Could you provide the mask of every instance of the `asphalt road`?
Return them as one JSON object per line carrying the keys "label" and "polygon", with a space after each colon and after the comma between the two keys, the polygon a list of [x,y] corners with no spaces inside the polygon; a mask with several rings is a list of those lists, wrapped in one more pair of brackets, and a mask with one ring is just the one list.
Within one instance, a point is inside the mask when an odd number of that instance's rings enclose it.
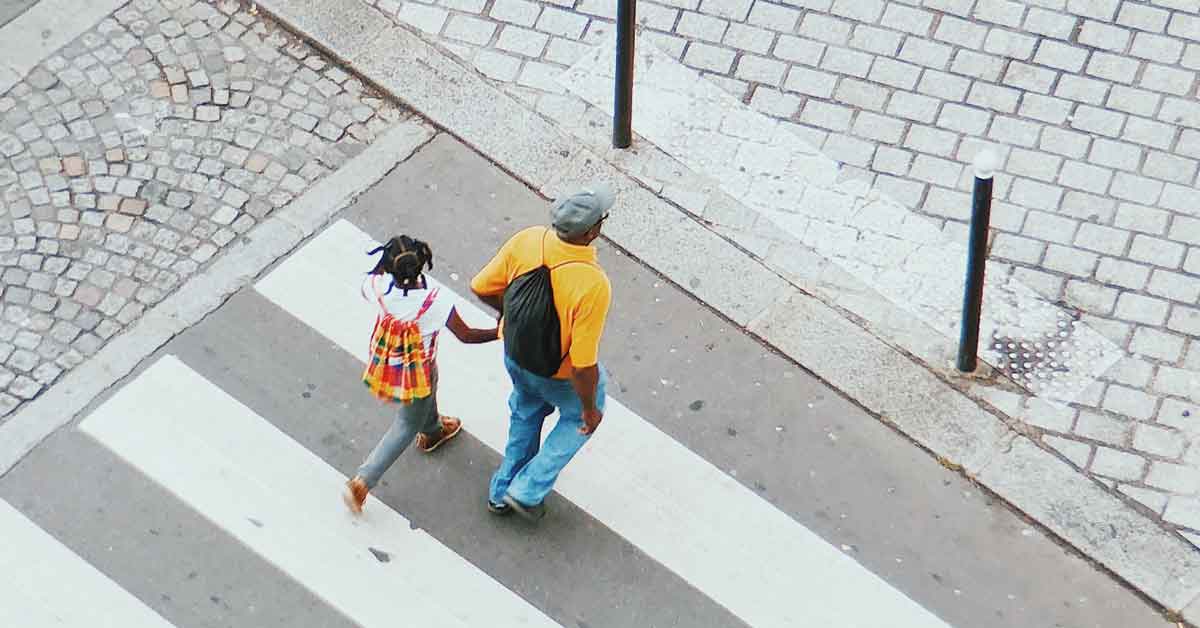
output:
{"label": "asphalt road", "polygon": [[[1169,626],[1150,606],[841,396],[607,243],[600,243],[600,258],[614,285],[614,307],[604,339],[603,358],[613,377],[609,392],[634,412],[950,624],[964,628],[1087,627],[1117,628]],[[353,622],[278,566],[249,550],[211,516],[206,516],[74,427],[56,433],[0,480],[0,496],[176,626],[350,626]],[[548,502],[550,514],[538,527],[488,516],[482,507],[487,480],[500,456],[470,433],[472,417],[464,416],[465,434],[429,460],[410,451],[390,471],[375,495],[418,527],[564,626],[739,626],[747,623],[583,509],[555,494]],[[146,362],[172,355],[340,472],[351,475],[389,419],[389,413],[360,389],[361,362],[249,287]],[[378,240],[403,231],[431,242],[436,258],[433,276],[462,294],[470,277],[514,230],[546,220],[547,204],[464,146],[443,134],[357,201],[341,216]],[[730,543],[757,530],[749,519],[730,531]],[[620,439],[623,434],[602,428],[595,438]],[[818,604],[797,590],[794,604]],[[496,398],[496,413],[506,413],[504,398]]]}

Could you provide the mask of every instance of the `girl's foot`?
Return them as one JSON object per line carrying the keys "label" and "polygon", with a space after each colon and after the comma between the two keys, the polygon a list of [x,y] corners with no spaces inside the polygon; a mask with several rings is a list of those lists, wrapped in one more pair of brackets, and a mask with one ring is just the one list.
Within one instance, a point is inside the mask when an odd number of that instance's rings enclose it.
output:
{"label": "girl's foot", "polygon": [[357,514],[361,514],[369,489],[364,480],[360,476],[356,476],[347,482],[347,492],[343,494],[343,500],[352,513]]}
{"label": "girl's foot", "polygon": [[424,434],[417,434],[416,439],[417,447],[426,453],[432,452],[443,443],[449,440],[458,434],[462,427],[460,419],[452,417],[443,416],[439,418],[441,427],[441,435],[435,440]]}

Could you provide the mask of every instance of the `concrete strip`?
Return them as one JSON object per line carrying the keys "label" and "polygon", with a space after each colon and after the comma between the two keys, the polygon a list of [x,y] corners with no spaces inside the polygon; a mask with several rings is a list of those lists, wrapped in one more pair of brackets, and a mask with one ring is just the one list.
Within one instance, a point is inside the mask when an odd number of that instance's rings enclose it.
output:
{"label": "concrete strip", "polygon": [[1182,539],[1148,527],[1143,517],[1053,455],[1038,447],[1027,438],[1019,437],[1006,452],[1002,452],[977,475],[980,481],[1005,499],[1021,507],[1024,512],[1083,550],[1087,555],[1123,577],[1136,587],[1171,609],[1182,609],[1200,593],[1200,558],[1193,547]]}
{"label": "concrete strip", "polygon": [[[1005,441],[1017,438],[1003,423],[924,368],[827,307],[793,288],[779,292],[779,302],[751,327],[784,352],[864,404],[938,455],[970,472],[980,472],[997,456]],[[555,180],[568,181],[567,169],[513,156],[544,155],[543,146],[568,146],[560,158],[573,167],[581,167],[571,159],[580,153],[563,131],[540,120],[514,130],[513,120],[534,120],[528,113],[513,116],[506,105],[514,100],[489,84],[471,70],[404,28],[397,27],[380,33],[367,53],[335,54],[350,59],[357,71],[499,163],[531,187],[550,194],[562,188]],[[1155,600],[1174,609],[1181,609],[1179,590],[1150,583],[1130,566],[1149,571],[1158,567],[1161,555],[1149,548],[1171,547],[1176,538],[1129,506],[1118,503],[1123,515],[1142,522],[1137,527],[1138,540],[1129,552],[1129,562],[1111,564],[1112,570]],[[635,256],[658,266],[667,276],[695,294],[704,294],[689,281],[695,275],[680,261],[662,263],[661,257],[674,255],[653,238],[633,240],[634,228],[623,231],[614,223],[613,240]],[[1077,512],[1086,512],[1084,501],[1093,497],[1052,483],[1055,501],[1045,494],[1008,491],[1015,507],[1027,512],[1044,512],[1054,504],[1071,503]],[[705,256],[731,261],[734,276],[761,277],[751,257],[723,253],[734,246],[724,241],[706,243]],[[638,219],[646,224],[682,226],[689,221],[669,218],[680,211],[663,200],[638,205]],[[1033,469],[1006,470],[1006,457],[989,468],[988,477],[1019,472],[1031,477],[1054,476],[1053,455],[1032,459]],[[301,7],[318,4],[317,0],[268,0],[260,4],[285,25],[294,23],[290,13]],[[1065,527],[1057,532],[1086,554],[1096,549],[1092,539]],[[746,319],[746,311],[718,299],[706,303],[733,320]],[[638,185],[618,175],[623,189]],[[603,177],[611,176],[597,164],[594,170]],[[788,308],[803,307],[803,318]],[[359,17],[360,9],[347,8]]]}
{"label": "concrete strip", "polygon": [[5,93],[54,52],[72,41],[123,5],[128,0],[89,0],[85,2],[74,0],[41,0],[27,11],[0,29],[0,94]]}
{"label": "concrete strip", "polygon": [[251,231],[245,241],[232,247],[214,261],[209,268],[191,279],[134,323],[127,332],[114,338],[91,358],[65,375],[61,381],[30,403],[0,427],[0,475],[4,474],[46,437],[71,421],[98,396],[131,373],[138,364],[182,330],[197,322],[317,229],[390,170],[410,156],[434,135],[434,131],[420,120],[399,123],[344,166],[315,184],[310,190]]}

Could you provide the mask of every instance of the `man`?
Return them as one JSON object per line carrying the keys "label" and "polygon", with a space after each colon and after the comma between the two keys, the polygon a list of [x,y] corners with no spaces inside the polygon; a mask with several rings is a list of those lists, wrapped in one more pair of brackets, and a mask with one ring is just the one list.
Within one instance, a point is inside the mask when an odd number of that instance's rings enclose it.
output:
{"label": "man", "polygon": [[[503,515],[513,511],[534,522],[544,515],[543,499],[551,491],[559,473],[597,428],[603,417],[606,375],[598,360],[598,349],[611,299],[611,285],[605,272],[596,264],[597,252],[593,245],[615,200],[613,192],[603,186],[578,192],[557,201],[552,208],[552,228],[534,227],[523,230],[510,239],[472,281],[472,291],[486,303],[500,311],[503,320],[504,293],[515,280],[544,266],[549,268],[549,284],[553,291],[553,310],[557,313],[562,353],[561,364],[551,377],[538,375],[517,363],[509,345],[520,342],[536,343],[551,330],[525,330],[523,338],[510,337],[506,343],[506,368],[512,381],[510,429],[502,463],[491,480],[488,502],[489,511]],[[543,422],[557,408],[561,416],[543,444],[539,444]]]}

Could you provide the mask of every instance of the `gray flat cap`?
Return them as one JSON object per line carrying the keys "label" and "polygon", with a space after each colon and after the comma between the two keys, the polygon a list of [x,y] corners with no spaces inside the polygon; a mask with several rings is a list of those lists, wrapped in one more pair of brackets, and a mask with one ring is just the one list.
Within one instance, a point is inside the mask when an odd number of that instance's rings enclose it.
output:
{"label": "gray flat cap", "polygon": [[560,237],[573,238],[585,233],[599,222],[615,202],[615,195],[611,187],[605,184],[597,184],[556,200],[551,212],[553,226]]}

